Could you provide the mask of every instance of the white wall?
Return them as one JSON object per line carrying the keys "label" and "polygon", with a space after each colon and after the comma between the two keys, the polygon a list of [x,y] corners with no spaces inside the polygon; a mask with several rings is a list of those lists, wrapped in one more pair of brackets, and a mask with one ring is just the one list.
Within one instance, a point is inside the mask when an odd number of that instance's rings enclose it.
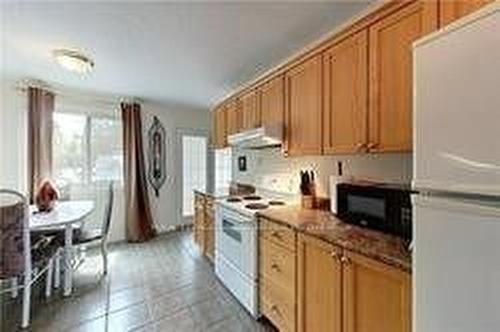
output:
{"label": "white wall", "polygon": [[[344,175],[351,175],[361,179],[392,182],[410,182],[412,173],[412,158],[410,153],[394,154],[379,154],[348,156],[325,156],[283,157],[279,148],[259,150],[249,150],[233,149],[233,179],[240,182],[253,184],[259,188],[273,188],[273,190],[295,194],[299,193],[300,170],[307,169],[314,169],[317,173],[317,195],[324,197],[328,197],[328,184],[330,175],[336,174],[337,166],[337,161],[343,161]],[[247,156],[247,171],[241,173],[238,169],[237,160],[239,156]]]}
{"label": "white wall", "polygon": [[[147,102],[142,104],[143,116],[143,141],[145,149],[145,156],[147,164],[147,150],[148,146],[147,133],[154,115],[158,116],[167,131],[167,179],[160,191],[160,197],[156,198],[152,190],[149,192],[153,215],[157,229],[161,232],[179,224],[180,220],[177,214],[180,210],[178,197],[181,172],[176,165],[178,157],[175,153],[175,134],[177,129],[196,129],[209,130],[211,126],[210,121],[210,115],[208,111],[173,108],[162,105]],[[0,117],[0,188],[12,188],[26,192],[27,176],[27,133],[26,128],[27,100],[26,93],[16,90],[13,82],[0,81],[0,94],[1,98]],[[110,239],[116,241],[125,239],[124,210],[124,196],[122,186],[117,186],[115,193],[115,201]],[[102,108],[102,104],[92,104],[92,95],[86,94],[78,100],[78,105],[74,105],[75,99],[69,100],[62,97],[56,97],[56,107],[80,107],[84,103],[90,108]],[[72,190],[72,198],[84,198],[89,194],[83,188]],[[101,208],[100,204],[96,204],[96,210]],[[100,101],[104,96],[99,96]],[[95,216],[101,215],[96,212]]]}
{"label": "white wall", "polygon": [[177,131],[185,129],[196,129],[209,131],[211,127],[211,120],[209,111],[189,110],[174,110],[158,104],[147,103],[142,106],[143,114],[143,139],[146,163],[146,170],[148,165],[148,140],[147,133],[153,121],[155,114],[166,129],[166,148],[167,154],[166,158],[167,178],[159,193],[159,197],[156,197],[153,188],[149,187],[149,196],[156,227],[159,232],[165,231],[177,225],[182,224],[181,213],[182,206],[181,197],[181,183],[182,169],[179,167],[181,155],[177,145]]}

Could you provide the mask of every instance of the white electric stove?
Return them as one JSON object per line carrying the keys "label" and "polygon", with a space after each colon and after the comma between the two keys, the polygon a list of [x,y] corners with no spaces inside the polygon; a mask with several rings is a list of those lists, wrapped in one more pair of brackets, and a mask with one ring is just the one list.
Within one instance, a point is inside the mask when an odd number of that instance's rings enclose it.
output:
{"label": "white electric stove", "polygon": [[216,202],[216,233],[215,256],[215,272],[221,281],[250,313],[255,317],[259,317],[258,306],[258,288],[257,241],[258,235],[256,213],[265,209],[282,207],[291,204],[293,200],[290,196],[274,194],[258,195],[235,196],[220,200]]}

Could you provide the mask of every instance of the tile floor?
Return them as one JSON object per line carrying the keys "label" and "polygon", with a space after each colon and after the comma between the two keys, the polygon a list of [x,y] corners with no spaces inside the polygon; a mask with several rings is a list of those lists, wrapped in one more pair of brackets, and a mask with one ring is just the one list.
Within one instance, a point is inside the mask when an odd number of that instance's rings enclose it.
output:
{"label": "tile floor", "polygon": [[[101,259],[97,252],[90,250],[85,262],[78,270],[75,275],[74,293],[70,298],[64,298],[57,292],[48,300],[43,297],[43,287],[35,294],[30,331],[77,331],[81,332],[128,331],[232,331],[273,331],[269,324],[254,320],[237,302],[217,279],[210,264],[199,252],[193,242],[190,231],[181,231],[160,236],[145,244],[120,244],[110,247],[110,269],[107,278],[101,278]],[[18,331],[20,316],[20,300],[15,301],[4,295],[1,313],[0,331]]]}

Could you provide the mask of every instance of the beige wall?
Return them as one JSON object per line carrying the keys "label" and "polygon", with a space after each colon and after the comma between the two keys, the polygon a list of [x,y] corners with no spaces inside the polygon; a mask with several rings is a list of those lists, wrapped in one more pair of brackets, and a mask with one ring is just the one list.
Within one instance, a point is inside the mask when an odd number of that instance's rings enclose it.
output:
{"label": "beige wall", "polygon": [[[273,189],[277,191],[293,193],[299,193],[299,172],[303,169],[314,169],[317,173],[318,195],[328,197],[328,188],[329,176],[336,174],[337,161],[343,161],[344,175],[351,175],[361,179],[394,182],[410,182],[412,171],[412,157],[411,153],[395,154],[381,154],[350,156],[321,156],[299,157],[283,157],[279,149],[249,150],[233,149],[233,176],[235,180],[246,183],[251,183],[261,188]],[[247,155],[247,172],[239,172],[237,165],[237,157]]]}

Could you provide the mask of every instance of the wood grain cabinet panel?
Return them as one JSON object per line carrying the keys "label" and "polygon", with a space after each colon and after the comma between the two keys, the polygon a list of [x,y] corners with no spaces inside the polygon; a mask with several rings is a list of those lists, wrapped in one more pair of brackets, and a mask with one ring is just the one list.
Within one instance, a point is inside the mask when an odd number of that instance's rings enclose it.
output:
{"label": "wood grain cabinet panel", "polygon": [[322,66],[321,55],[317,55],[294,67],[285,74],[286,82],[286,118],[285,137],[286,145],[285,152],[292,156],[303,155],[316,155],[321,154],[322,150]]}
{"label": "wood grain cabinet panel", "polygon": [[284,76],[278,76],[260,86],[259,88],[261,104],[261,119],[262,125],[273,125],[278,124],[283,125],[285,108],[285,99]]}
{"label": "wood grain cabinet panel", "polygon": [[405,272],[366,257],[346,251],[344,254],[343,273],[343,310],[344,332],[411,332],[411,276]]}
{"label": "wood grain cabinet panel", "polygon": [[323,151],[327,154],[354,153],[364,152],[367,144],[368,70],[368,32],[363,30],[335,44],[323,54],[324,84],[324,110]]}
{"label": "wood grain cabinet panel", "polygon": [[441,27],[445,26],[452,22],[477,10],[485,5],[490,3],[495,0],[440,0],[439,16],[440,26]]}
{"label": "wood grain cabinet panel", "polygon": [[298,244],[298,274],[297,281],[298,303],[298,332],[342,332],[342,266],[340,261],[341,253],[341,249],[337,247],[324,242],[309,236],[300,234]]}
{"label": "wood grain cabinet panel", "polygon": [[227,147],[227,113],[225,107],[222,106],[214,111],[213,120],[213,137],[214,147],[217,149],[221,149]]}
{"label": "wood grain cabinet panel", "polygon": [[370,45],[369,58],[370,91],[369,130],[369,148],[371,152],[411,151],[412,147],[412,58],[411,47],[413,42],[422,36],[436,29],[437,25],[437,1],[417,1],[378,21],[369,27],[369,41]]}
{"label": "wood grain cabinet panel", "polygon": [[240,97],[241,111],[241,130],[247,130],[259,127],[260,125],[260,101],[259,94],[258,90],[255,89],[248,92]]}
{"label": "wood grain cabinet panel", "polygon": [[239,101],[235,99],[227,103],[225,107],[226,109],[227,127],[227,135],[230,135],[235,134],[239,132],[241,128],[241,117],[240,106]]}

